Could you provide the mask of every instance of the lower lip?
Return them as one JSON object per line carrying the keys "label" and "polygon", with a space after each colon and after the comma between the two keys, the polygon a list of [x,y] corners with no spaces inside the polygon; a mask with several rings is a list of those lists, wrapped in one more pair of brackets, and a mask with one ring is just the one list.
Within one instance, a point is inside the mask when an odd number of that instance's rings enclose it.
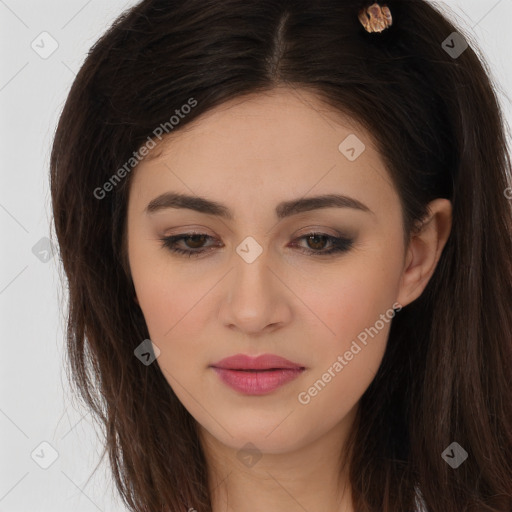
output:
{"label": "lower lip", "polygon": [[290,369],[282,369],[266,371],[246,371],[225,369],[213,367],[223,382],[235,390],[248,395],[261,395],[269,393],[275,390],[298,377],[304,370],[304,368]]}

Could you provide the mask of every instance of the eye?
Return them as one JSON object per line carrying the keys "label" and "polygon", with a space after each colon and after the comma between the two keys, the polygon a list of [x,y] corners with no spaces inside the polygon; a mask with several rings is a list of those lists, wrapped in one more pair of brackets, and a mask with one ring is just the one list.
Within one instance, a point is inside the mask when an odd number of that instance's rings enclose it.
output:
{"label": "eye", "polygon": [[[296,239],[299,240],[304,240],[313,250],[306,248],[307,249],[302,248],[305,254],[322,255],[327,255],[349,251],[353,244],[353,239],[342,237],[336,237],[322,233],[310,233]],[[321,250],[326,243],[330,243],[332,246],[328,249]]]}
{"label": "eye", "polygon": [[[194,256],[198,256],[203,253],[207,252],[211,249],[202,249],[201,247],[206,239],[213,239],[209,235],[198,233],[185,233],[182,234],[166,237],[159,239],[163,242],[162,246],[170,250],[171,252],[191,257]],[[178,242],[184,240],[191,241],[191,249],[196,249],[194,250],[184,249],[177,246]]]}
{"label": "eye", "polygon": [[[299,251],[305,254],[310,255],[322,256],[337,253],[341,253],[349,251],[353,244],[353,239],[342,237],[336,237],[322,233],[309,233],[295,240],[304,240],[312,248],[299,247]],[[161,238],[162,246],[174,253],[188,257],[197,256],[211,251],[214,246],[204,249],[203,244],[209,239],[214,238],[204,233],[184,233],[182,234]],[[178,242],[186,242],[185,249],[178,247]],[[328,249],[322,249],[329,242],[332,246]],[[297,244],[292,244],[292,246],[297,246]]]}

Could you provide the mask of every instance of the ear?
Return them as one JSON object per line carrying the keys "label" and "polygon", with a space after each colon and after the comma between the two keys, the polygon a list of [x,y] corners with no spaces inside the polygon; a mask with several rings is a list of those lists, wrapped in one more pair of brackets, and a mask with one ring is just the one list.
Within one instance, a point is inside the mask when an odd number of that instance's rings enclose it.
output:
{"label": "ear", "polygon": [[433,274],[449,236],[452,224],[452,203],[446,199],[437,199],[428,204],[429,213],[418,228],[412,233],[406,253],[404,269],[398,295],[397,302],[404,306],[416,300],[423,292]]}

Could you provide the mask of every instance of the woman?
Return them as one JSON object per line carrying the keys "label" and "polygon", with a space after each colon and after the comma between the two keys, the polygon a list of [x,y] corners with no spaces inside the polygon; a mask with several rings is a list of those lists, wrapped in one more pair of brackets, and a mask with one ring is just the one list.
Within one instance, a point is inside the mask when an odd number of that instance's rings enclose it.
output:
{"label": "woman", "polygon": [[398,0],[380,4],[356,1],[145,0],[122,15],[92,48],[73,85],[59,122],[51,157],[51,187],[56,233],[69,286],[68,349],[72,381],[105,428],[107,450],[118,489],[130,510],[251,511],[261,510],[400,511],[512,511],[512,342],[512,233],[509,172],[504,123],[493,86],[482,63],[459,30],[425,0]]}

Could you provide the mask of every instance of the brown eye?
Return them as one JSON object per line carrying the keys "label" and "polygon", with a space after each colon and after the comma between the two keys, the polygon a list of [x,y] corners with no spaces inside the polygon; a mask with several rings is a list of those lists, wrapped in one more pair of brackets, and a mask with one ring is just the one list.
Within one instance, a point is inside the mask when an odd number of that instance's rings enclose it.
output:
{"label": "brown eye", "polygon": [[325,248],[321,246],[324,246],[327,241],[328,243],[328,237],[325,235],[311,235],[307,236],[307,238],[308,246],[315,250],[321,250]]}
{"label": "brown eye", "polygon": [[[209,239],[214,239],[210,236],[205,234],[187,233],[162,238],[162,246],[170,250],[171,252],[191,257],[194,256],[198,256],[203,253],[211,250],[211,246],[207,248],[203,248],[205,242]],[[179,242],[185,243],[185,248],[178,247]]]}
{"label": "brown eye", "polygon": [[187,237],[183,237],[184,240],[192,240],[192,243],[187,242],[187,245],[194,249],[199,249],[208,237],[207,235],[192,235]]}
{"label": "brown eye", "polygon": [[[298,240],[306,239],[307,248],[302,247],[302,251],[307,254],[321,256],[336,253],[346,252],[352,247],[353,243],[352,239],[336,237],[322,233],[311,233],[298,238]],[[331,249],[324,249],[326,243],[331,243]]]}
{"label": "brown eye", "polygon": [[[346,238],[340,238],[322,233],[310,233],[296,239],[299,240],[306,240],[307,247],[300,246],[296,244],[292,244],[292,246],[297,246],[302,253],[309,255],[325,256],[330,254],[346,252],[352,247],[353,240]],[[174,253],[190,257],[199,255],[213,250],[214,246],[212,245],[205,247],[204,244],[210,239],[214,240],[211,236],[199,233],[186,233],[182,234],[161,238],[162,246]],[[180,242],[186,245],[184,248],[177,246]],[[326,244],[331,244],[331,248],[325,249]]]}

